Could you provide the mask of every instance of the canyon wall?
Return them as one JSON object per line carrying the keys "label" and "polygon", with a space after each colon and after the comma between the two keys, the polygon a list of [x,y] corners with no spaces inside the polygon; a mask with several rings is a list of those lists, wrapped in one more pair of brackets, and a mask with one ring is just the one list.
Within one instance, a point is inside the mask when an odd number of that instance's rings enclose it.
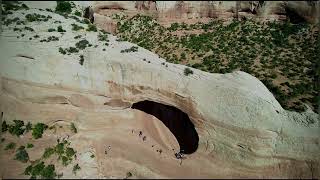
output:
{"label": "canyon wall", "polygon": [[320,13],[320,5],[319,1],[240,1],[95,1],[93,3],[93,7],[96,14],[105,15],[109,16],[114,13],[122,12],[128,15],[129,17],[139,13],[151,15],[157,18],[159,22],[166,25],[175,22],[196,22],[208,18],[208,19],[213,18],[225,20],[229,20],[235,18],[251,18],[260,21],[266,21],[273,20],[282,21],[287,19],[295,23],[306,22],[315,24],[319,22]]}

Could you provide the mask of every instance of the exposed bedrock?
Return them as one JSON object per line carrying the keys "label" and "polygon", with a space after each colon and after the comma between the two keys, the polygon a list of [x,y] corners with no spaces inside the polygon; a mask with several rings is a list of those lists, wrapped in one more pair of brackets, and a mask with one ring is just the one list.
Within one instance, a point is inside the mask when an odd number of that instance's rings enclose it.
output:
{"label": "exposed bedrock", "polygon": [[[110,131],[121,129],[113,127],[117,124],[120,128],[124,123],[134,126],[134,119],[144,118],[148,120],[161,120],[168,129],[156,128],[154,124],[150,123],[154,139],[165,147],[176,142],[166,142],[167,136],[158,137],[154,130],[170,132],[175,136],[180,146],[184,146],[182,140],[195,133],[200,139],[190,143],[199,146],[189,151],[190,166],[196,161],[204,166],[214,167],[223,164],[228,167],[224,174],[212,170],[204,172],[196,162],[197,172],[187,172],[202,174],[212,177],[213,172],[218,177],[229,175],[235,177],[249,177],[320,178],[320,130],[319,115],[312,112],[297,113],[284,110],[271,93],[258,79],[244,72],[239,71],[225,74],[208,73],[192,68],[194,73],[186,77],[183,72],[186,66],[168,63],[168,67],[161,65],[166,61],[151,52],[139,47],[137,52],[121,53],[120,51],[135,45],[128,42],[117,42],[115,36],[109,35],[109,46],[103,46],[104,42],[97,40],[98,32],[86,32],[85,37],[91,43],[99,44],[98,48],[88,47],[80,52],[85,59],[83,65],[78,64],[80,54],[64,55],[59,52],[58,47],[73,47],[79,40],[73,38],[84,33],[71,30],[74,20],[65,18],[56,14],[51,14],[54,20],[60,20],[66,31],[58,42],[46,43],[17,39],[13,28],[4,28],[0,41],[0,112],[3,112],[3,118],[8,121],[19,119],[35,122],[55,123],[59,120],[67,122],[76,122],[79,132],[90,129],[94,131],[102,127],[110,127]],[[168,107],[172,107],[178,115],[187,116],[190,121],[186,127],[192,127],[191,133],[183,128],[175,134],[176,122],[171,126],[168,118],[169,114],[163,113]],[[151,112],[131,108],[136,103],[148,101],[160,104],[147,106]],[[39,36],[49,36],[42,24],[34,23],[32,27]],[[140,121],[147,124],[151,121]],[[25,54],[23,58],[17,54]],[[150,63],[143,61],[145,57]],[[176,117],[177,122],[182,119]]]}
{"label": "exposed bedrock", "polygon": [[[320,1],[95,1],[93,5],[95,16],[109,16],[115,13],[121,12],[128,15],[130,17],[139,13],[150,15],[158,19],[160,23],[166,25],[175,22],[195,22],[209,18],[215,18],[225,20],[244,17],[251,18],[258,21],[278,20],[277,21],[289,20],[294,23],[302,23],[306,22],[315,24],[320,22]],[[102,17],[95,23],[109,32],[115,32],[114,27],[117,24],[111,20],[106,20],[106,22],[102,22]]]}

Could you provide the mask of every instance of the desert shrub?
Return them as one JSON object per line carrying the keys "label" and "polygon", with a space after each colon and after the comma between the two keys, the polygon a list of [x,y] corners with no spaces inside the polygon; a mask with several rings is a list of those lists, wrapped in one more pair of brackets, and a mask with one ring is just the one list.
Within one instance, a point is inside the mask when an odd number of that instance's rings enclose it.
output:
{"label": "desert shrub", "polygon": [[94,158],[96,156],[93,154],[89,157]]}
{"label": "desert shrub", "polygon": [[74,47],[70,47],[65,49],[68,53],[76,53],[80,51],[76,48]]}
{"label": "desert shrub", "polygon": [[58,25],[57,31],[60,32],[67,32],[62,28],[61,24],[59,27]]}
{"label": "desert shrub", "polygon": [[25,146],[20,146],[18,149],[16,154],[15,155],[15,160],[16,160],[20,161],[24,163],[28,162],[29,158],[29,156],[26,150],[25,151]]}
{"label": "desert shrub", "polygon": [[49,31],[47,32],[53,32],[57,30],[53,28],[51,28],[47,30]]}
{"label": "desert shrub", "polygon": [[84,39],[85,40],[81,40],[75,44],[77,48],[82,50],[86,48],[87,46],[88,44],[89,46],[89,42],[88,41]]}
{"label": "desert shrub", "polygon": [[83,19],[81,22],[85,24],[90,24],[90,21],[87,19]]}
{"label": "desert shrub", "polygon": [[27,144],[27,148],[33,148],[35,146],[33,144],[29,143]]}
{"label": "desert shrub", "polygon": [[97,27],[93,24],[88,24],[87,32],[88,31],[98,32],[97,31]]}
{"label": "desert shrub", "polygon": [[138,47],[137,46],[133,46],[128,49],[126,49],[119,51],[122,53],[136,52],[138,51]]}
{"label": "desert shrub", "polygon": [[78,39],[82,37],[81,35],[78,35],[74,37],[74,39]]}
{"label": "desert shrub", "polygon": [[36,123],[32,130],[32,136],[36,139],[37,139],[41,138],[44,131],[45,130],[49,127],[45,124],[41,123],[37,123],[37,125]]}
{"label": "desert shrub", "polygon": [[193,71],[189,68],[188,67],[184,69],[184,75],[188,76],[189,74],[193,74]]}
{"label": "desert shrub", "polygon": [[[71,123],[71,127],[70,125],[71,129],[71,131],[75,133],[77,133],[77,128],[76,128],[74,123]],[[83,63],[82,61],[82,63],[81,66]],[[83,56],[82,55],[82,57],[83,57]]]}
{"label": "desert shrub", "polygon": [[32,130],[32,124],[29,122],[28,122],[25,128],[25,131],[28,132],[31,130]]}
{"label": "desert shrub", "polygon": [[77,171],[81,169],[79,165],[77,163],[74,167],[73,165],[73,173],[76,174],[76,170]]}
{"label": "desert shrub", "polygon": [[8,144],[7,145],[5,148],[5,150],[10,150],[15,148],[16,146],[16,144],[12,142]]}
{"label": "desert shrub", "polygon": [[43,153],[42,158],[46,159],[50,157],[51,155],[55,153],[55,149],[50,147],[48,147],[47,149],[46,147],[44,154]]}
{"label": "desert shrub", "polygon": [[45,166],[44,162],[42,161],[40,162],[36,162],[38,163],[33,166],[34,165],[30,165],[25,169],[24,174],[27,175],[31,175],[31,179],[36,179],[37,177],[41,177],[43,179],[54,179],[57,175],[55,171],[55,166],[52,164]]}
{"label": "desert shrub", "polygon": [[99,34],[98,37],[99,42],[100,41],[104,41],[109,42],[108,38],[108,34]]}
{"label": "desert shrub", "polygon": [[71,24],[72,26],[72,30],[77,31],[85,28],[76,24]]}
{"label": "desert shrub", "polygon": [[2,124],[2,132],[6,132],[7,131],[9,126],[7,125],[6,121],[3,121]]}
{"label": "desert shrub", "polygon": [[72,6],[70,2],[66,1],[57,1],[57,5],[55,11],[58,12],[63,13],[67,13],[67,14],[71,13],[72,9]]}
{"label": "desert shrub", "polygon": [[34,30],[34,29],[30,27],[25,26],[25,28],[23,29],[33,32]]}
{"label": "desert shrub", "polygon": [[1,138],[1,143],[5,141],[5,138]]}
{"label": "desert shrub", "polygon": [[20,120],[13,120],[14,124],[15,125],[9,125],[9,132],[10,134],[18,136],[18,137],[24,133],[25,129],[23,128],[24,124],[24,122]]}
{"label": "desert shrub", "polygon": [[130,178],[128,177],[132,177],[132,173],[131,172],[127,172],[126,174],[126,178],[124,179]]}
{"label": "desert shrub", "polygon": [[32,22],[36,21],[40,22],[38,21],[48,21],[51,17],[52,19],[52,17],[48,15],[48,16],[43,15],[35,13],[31,14],[28,14],[24,17],[26,18],[28,22]]}
{"label": "desert shrub", "polygon": [[[79,64],[82,65],[83,65],[84,59],[83,55],[78,56],[80,57]],[[75,127],[71,125],[71,129],[74,130],[72,128],[74,127],[75,129]]]}
{"label": "desert shrub", "polygon": [[77,16],[81,17],[81,15],[82,15],[80,11],[75,11],[74,15],[75,14]]}
{"label": "desert shrub", "polygon": [[52,164],[49,165],[44,168],[43,169],[41,172],[41,177],[45,179],[52,179],[56,177],[57,175],[55,171],[55,166]]}
{"label": "desert shrub", "polygon": [[63,48],[59,47],[59,51],[60,53],[65,55],[66,53],[66,52]]}

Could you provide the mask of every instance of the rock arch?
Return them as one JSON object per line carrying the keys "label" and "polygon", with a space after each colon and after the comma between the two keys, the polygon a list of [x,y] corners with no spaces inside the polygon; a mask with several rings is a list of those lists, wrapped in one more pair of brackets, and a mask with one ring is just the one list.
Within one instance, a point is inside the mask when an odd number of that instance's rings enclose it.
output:
{"label": "rock arch", "polygon": [[152,115],[156,117],[166,125],[176,138],[178,142],[180,147],[180,151],[183,150],[185,154],[191,154],[197,150],[199,141],[199,137],[194,125],[191,121],[186,113],[177,108],[173,106],[166,105],[152,101],[146,100],[132,104],[131,108],[140,110],[144,112]]}

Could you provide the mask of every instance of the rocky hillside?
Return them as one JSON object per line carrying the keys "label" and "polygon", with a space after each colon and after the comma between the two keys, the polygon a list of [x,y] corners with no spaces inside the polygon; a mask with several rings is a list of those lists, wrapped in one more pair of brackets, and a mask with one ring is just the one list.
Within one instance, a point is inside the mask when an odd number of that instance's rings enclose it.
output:
{"label": "rocky hillside", "polygon": [[[171,63],[141,46],[125,41],[98,28],[87,19],[81,18],[81,9],[71,3],[62,3],[54,7],[25,2],[16,4],[8,3],[4,5],[3,29],[0,38],[0,109],[1,115],[0,176],[4,178],[236,178],[320,178],[320,164],[320,128],[319,115],[309,110],[302,113],[288,111],[283,108],[264,84],[252,75],[242,71],[236,71],[224,74],[210,73],[184,65]],[[182,159],[176,154],[183,151],[182,147],[190,149]],[[144,105],[145,101],[151,102],[152,107]],[[163,112],[168,109],[174,113]],[[190,136],[190,130],[195,134]],[[194,143],[189,143],[190,137]]]}
{"label": "rocky hillside", "polygon": [[285,20],[287,19],[296,22],[301,22],[305,21],[311,23],[318,23],[320,15],[320,5],[319,1],[240,1],[132,1],[128,2],[114,1],[97,1],[93,3],[94,9],[96,13],[106,15],[118,11],[125,12],[128,16],[133,16],[139,13],[152,15],[164,23],[173,21],[179,23],[187,20],[192,21],[207,18],[216,18],[225,20],[235,18],[250,18],[255,19],[261,22],[267,20]]}

